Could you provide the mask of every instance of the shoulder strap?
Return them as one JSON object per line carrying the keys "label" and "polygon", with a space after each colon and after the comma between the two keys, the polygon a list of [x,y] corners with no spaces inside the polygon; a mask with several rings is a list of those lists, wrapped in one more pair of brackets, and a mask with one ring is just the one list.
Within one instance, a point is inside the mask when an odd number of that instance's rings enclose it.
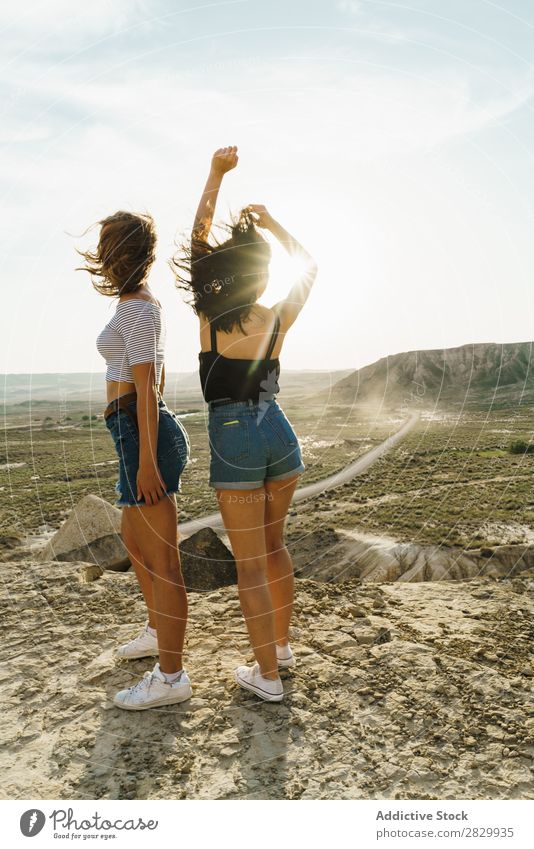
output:
{"label": "shoulder strap", "polygon": [[268,349],[265,358],[266,360],[270,360],[273,351],[276,343],[279,331],[280,325],[280,318],[276,313],[275,318],[275,324],[272,332]]}
{"label": "shoulder strap", "polygon": [[211,351],[216,352],[217,352],[216,328],[213,322],[211,320],[210,322],[210,326],[211,346]]}

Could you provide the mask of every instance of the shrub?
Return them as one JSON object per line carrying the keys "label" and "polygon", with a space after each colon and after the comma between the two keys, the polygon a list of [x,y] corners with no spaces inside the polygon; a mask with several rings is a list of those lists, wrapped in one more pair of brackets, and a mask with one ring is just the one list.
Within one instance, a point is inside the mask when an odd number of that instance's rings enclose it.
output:
{"label": "shrub", "polygon": [[512,442],[509,449],[510,453],[515,454],[529,454],[534,453],[534,444],[523,440],[517,440]]}

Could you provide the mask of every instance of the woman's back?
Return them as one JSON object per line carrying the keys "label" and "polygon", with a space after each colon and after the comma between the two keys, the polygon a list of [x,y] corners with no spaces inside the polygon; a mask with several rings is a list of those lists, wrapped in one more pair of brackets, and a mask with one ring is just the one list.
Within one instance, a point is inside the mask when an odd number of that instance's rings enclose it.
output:
{"label": "woman's back", "polygon": [[[274,351],[282,346],[279,335],[280,323],[278,316],[272,311],[262,307],[256,308],[256,314],[245,326],[246,334],[238,328],[229,332],[218,333],[213,322],[201,321],[201,333],[202,349],[199,355],[200,377],[203,394],[206,401],[217,401],[223,399],[232,399],[236,401],[257,400],[263,397],[274,397],[279,391],[278,381],[280,370],[279,360]],[[206,334],[209,339],[209,347],[205,347]],[[221,346],[217,337],[223,336]]]}
{"label": "woman's back", "polygon": [[[243,322],[244,331],[237,325],[230,331],[216,331],[217,352],[225,358],[231,359],[254,360],[265,358],[276,322],[276,311],[255,303],[249,315]],[[210,321],[203,315],[200,320],[200,330],[201,352],[208,352],[212,350],[212,333]],[[270,358],[275,359],[279,357],[283,343],[283,335],[278,332]]]}

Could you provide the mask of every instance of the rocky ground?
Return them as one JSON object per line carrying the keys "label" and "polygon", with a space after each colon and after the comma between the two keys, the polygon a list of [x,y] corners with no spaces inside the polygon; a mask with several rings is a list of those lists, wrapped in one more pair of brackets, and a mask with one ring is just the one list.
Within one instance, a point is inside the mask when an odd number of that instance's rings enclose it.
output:
{"label": "rocky ground", "polygon": [[136,681],[151,664],[142,660],[129,663],[113,659],[114,646],[133,635],[144,620],[142,601],[131,573],[105,572],[84,563],[24,561],[2,563],[1,575],[5,614],[2,620],[3,747],[0,761],[3,798],[269,798],[305,799],[342,798],[531,798],[532,688],[532,569],[505,580],[483,577],[461,582],[381,583],[299,581],[292,642],[299,661],[295,671],[284,673],[286,697],[282,704],[265,704],[234,685],[232,667],[250,655],[234,586],[204,593],[191,593],[187,664],[194,690],[193,698],[182,705],[139,713],[121,712],[110,703],[114,691]]}

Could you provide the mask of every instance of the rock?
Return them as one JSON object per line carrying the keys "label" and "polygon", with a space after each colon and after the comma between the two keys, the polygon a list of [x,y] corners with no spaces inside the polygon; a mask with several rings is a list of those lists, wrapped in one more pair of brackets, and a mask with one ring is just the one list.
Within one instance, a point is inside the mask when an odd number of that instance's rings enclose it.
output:
{"label": "rock", "polygon": [[486,733],[489,737],[494,739],[501,740],[504,738],[504,733],[502,729],[497,726],[493,725],[487,725],[486,728]]}
{"label": "rock", "polygon": [[203,528],[180,543],[180,552],[184,581],[187,589],[204,591],[211,590],[237,583],[237,576],[235,564],[232,554],[211,528]]}
{"label": "rock", "polygon": [[375,640],[375,632],[372,627],[362,626],[355,626],[352,633],[354,638],[359,644],[364,645],[370,645],[374,644]]}
{"label": "rock", "polygon": [[239,749],[229,746],[225,746],[219,750],[220,755],[225,758],[231,757],[235,755],[237,750]]}
{"label": "rock", "polygon": [[81,499],[73,509],[64,523],[49,541],[39,556],[42,561],[56,560],[61,561],[85,561],[113,571],[126,571],[130,566],[127,552],[120,536],[121,510],[95,495],[88,495]]}
{"label": "rock", "polygon": [[[114,571],[127,571],[131,565],[120,535],[121,511],[97,496],[89,495],[80,500],[61,527],[51,539],[40,554],[41,561],[85,561],[102,569]],[[193,590],[210,590],[236,583],[237,579],[233,556],[211,528],[204,528],[182,542],[180,548],[184,578],[187,588]],[[100,574],[85,570],[79,580],[95,580]]]}
{"label": "rock", "polygon": [[20,546],[22,542],[22,538],[11,534],[0,533],[0,548],[6,550],[12,550]]}
{"label": "rock", "polygon": [[389,629],[365,624],[362,620],[356,622],[351,632],[353,637],[359,644],[366,645],[380,644],[391,641],[391,634]]}
{"label": "rock", "polygon": [[390,642],[392,638],[390,630],[384,627],[380,627],[376,635],[375,639],[375,643],[380,644]]}
{"label": "rock", "polygon": [[80,569],[79,574],[79,579],[81,583],[90,583],[97,580],[104,574],[104,570],[96,564],[83,564]]}

